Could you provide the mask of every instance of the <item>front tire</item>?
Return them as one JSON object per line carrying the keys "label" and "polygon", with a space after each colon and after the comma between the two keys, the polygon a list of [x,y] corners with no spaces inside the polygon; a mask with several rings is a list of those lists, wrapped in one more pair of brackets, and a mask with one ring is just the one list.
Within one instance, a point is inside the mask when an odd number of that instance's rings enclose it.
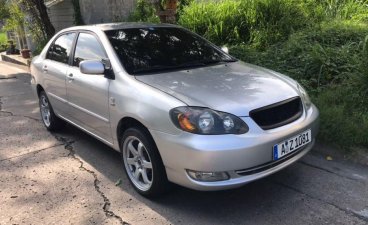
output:
{"label": "front tire", "polygon": [[155,197],[168,191],[170,187],[170,184],[167,179],[166,172],[157,148],[150,134],[144,128],[129,128],[124,133],[121,139],[120,144],[121,155],[123,160],[125,171],[130,181],[137,192],[147,197]]}
{"label": "front tire", "polygon": [[65,122],[56,116],[45,92],[41,91],[39,95],[39,104],[42,122],[49,131],[56,131],[60,130],[65,126]]}

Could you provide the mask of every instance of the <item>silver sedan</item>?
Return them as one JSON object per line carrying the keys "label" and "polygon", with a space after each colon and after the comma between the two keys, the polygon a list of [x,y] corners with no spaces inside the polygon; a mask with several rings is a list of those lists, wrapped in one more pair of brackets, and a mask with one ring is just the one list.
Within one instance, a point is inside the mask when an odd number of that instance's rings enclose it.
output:
{"label": "silver sedan", "polygon": [[163,193],[174,183],[193,189],[206,191],[227,189],[237,187],[279,171],[304,156],[313,146],[318,130],[318,110],[311,102],[304,88],[291,78],[268,69],[242,62],[229,55],[225,48],[221,49],[199,36],[179,26],[162,24],[120,23],[73,27],[60,31],[45,47],[40,55],[34,58],[31,65],[32,83],[39,100],[42,121],[48,130],[54,131],[62,128],[67,122],[79,128],[120,152],[125,171],[135,189],[142,195],[153,196]]}

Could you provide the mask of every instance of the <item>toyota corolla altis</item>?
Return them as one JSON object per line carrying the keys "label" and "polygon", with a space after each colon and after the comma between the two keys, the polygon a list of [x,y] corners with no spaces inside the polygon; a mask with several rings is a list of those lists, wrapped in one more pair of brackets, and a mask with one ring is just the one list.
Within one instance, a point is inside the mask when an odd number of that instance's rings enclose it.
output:
{"label": "toyota corolla altis", "polygon": [[32,83],[39,100],[42,121],[48,130],[52,131],[62,128],[66,121],[110,146],[121,153],[123,166],[131,183],[138,192],[146,196],[157,195],[167,190],[171,182],[193,189],[206,191],[227,189],[237,187],[279,171],[304,156],[313,146],[318,129],[318,110],[311,102],[304,88],[291,78],[268,69],[242,62],[229,55],[225,49],[221,49],[199,36],[179,26],[163,24],[121,23],[74,27],[60,31],[45,47],[40,55],[34,58],[31,65]]}

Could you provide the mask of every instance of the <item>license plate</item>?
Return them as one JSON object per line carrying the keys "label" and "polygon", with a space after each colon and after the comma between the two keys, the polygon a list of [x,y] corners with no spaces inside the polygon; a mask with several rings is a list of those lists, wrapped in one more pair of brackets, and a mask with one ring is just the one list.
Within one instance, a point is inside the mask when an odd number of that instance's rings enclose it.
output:
{"label": "license plate", "polygon": [[274,160],[277,160],[297,150],[311,142],[311,130],[307,130],[302,133],[299,134],[278,144],[274,145],[273,150]]}

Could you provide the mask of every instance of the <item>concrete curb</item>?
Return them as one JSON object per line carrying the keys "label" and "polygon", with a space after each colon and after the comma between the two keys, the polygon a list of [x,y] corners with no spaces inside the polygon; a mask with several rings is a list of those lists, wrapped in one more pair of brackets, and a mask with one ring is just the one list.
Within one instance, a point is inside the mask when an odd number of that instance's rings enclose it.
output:
{"label": "concrete curb", "polygon": [[31,62],[31,59],[25,59],[18,55],[8,55],[4,54],[4,52],[0,54],[1,60],[2,61],[8,62],[16,64],[25,66],[29,66]]}
{"label": "concrete curb", "polygon": [[14,74],[10,74],[4,75],[0,74],[0,79],[7,79],[14,78],[17,76]]}

